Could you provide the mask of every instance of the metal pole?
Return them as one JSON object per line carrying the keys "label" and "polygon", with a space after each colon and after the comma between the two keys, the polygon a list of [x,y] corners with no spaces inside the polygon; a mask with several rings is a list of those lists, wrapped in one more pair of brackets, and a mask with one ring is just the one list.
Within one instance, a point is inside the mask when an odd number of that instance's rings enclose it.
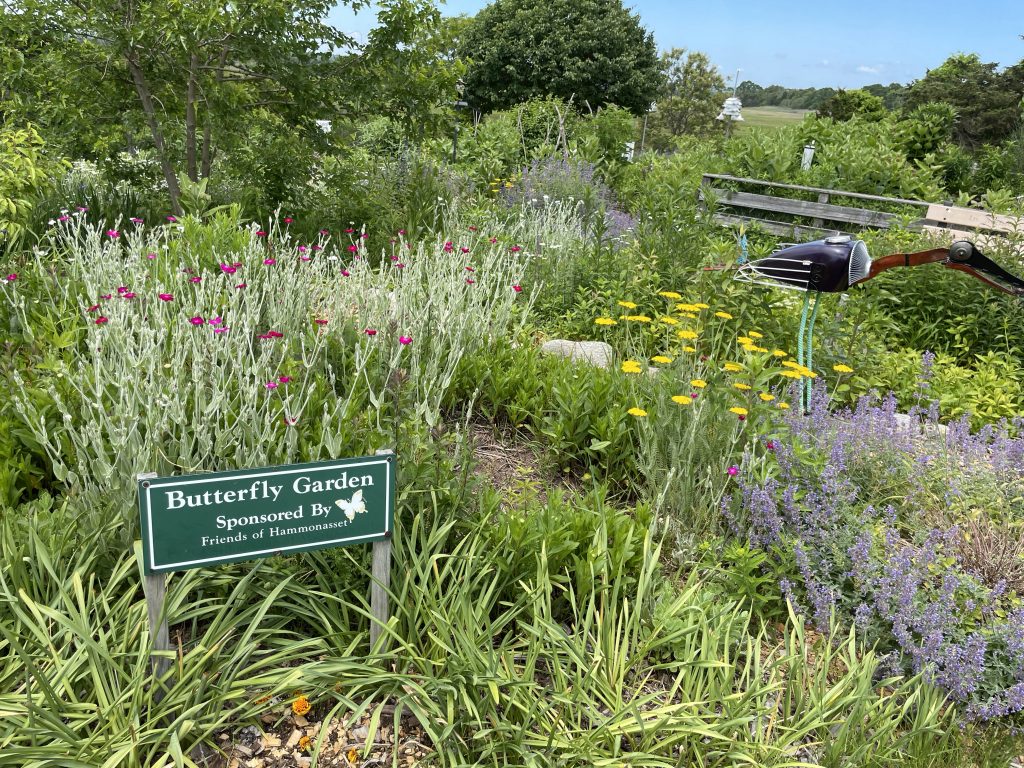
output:
{"label": "metal pole", "polygon": [[454,126],[453,141],[452,160],[453,164],[457,162],[457,145],[459,129],[459,125],[456,118]]}

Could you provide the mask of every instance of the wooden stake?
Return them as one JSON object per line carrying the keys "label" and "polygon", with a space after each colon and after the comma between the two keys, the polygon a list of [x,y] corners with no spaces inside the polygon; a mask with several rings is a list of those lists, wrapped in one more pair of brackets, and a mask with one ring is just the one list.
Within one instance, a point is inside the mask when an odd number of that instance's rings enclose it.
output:
{"label": "wooden stake", "polygon": [[[157,656],[158,652],[170,651],[169,630],[166,613],[166,574],[149,572],[145,560],[145,554],[143,553],[144,580],[143,585],[146,598],[150,630],[152,639],[151,667],[155,677],[161,677],[170,665],[170,660],[165,656]],[[157,473],[139,473],[136,479],[143,481],[157,477]],[[159,689],[154,695],[159,699],[160,695]],[[144,550],[146,542],[141,542]]]}
{"label": "wooden stake", "polygon": [[[377,645],[383,629],[389,619],[389,603],[388,592],[390,588],[391,554],[391,530],[387,538],[373,543],[372,558],[371,607],[372,618],[370,628],[370,646],[372,652]],[[393,455],[393,451],[389,449],[376,450],[376,455]],[[390,522],[393,529],[394,520]]]}

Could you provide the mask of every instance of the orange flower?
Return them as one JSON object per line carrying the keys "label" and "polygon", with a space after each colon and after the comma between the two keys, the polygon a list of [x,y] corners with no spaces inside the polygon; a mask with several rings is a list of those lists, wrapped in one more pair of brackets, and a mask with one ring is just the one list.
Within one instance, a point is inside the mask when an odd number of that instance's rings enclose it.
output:
{"label": "orange flower", "polygon": [[311,708],[311,704],[306,696],[301,695],[294,700],[291,706],[292,710],[296,715],[303,716],[310,712]]}

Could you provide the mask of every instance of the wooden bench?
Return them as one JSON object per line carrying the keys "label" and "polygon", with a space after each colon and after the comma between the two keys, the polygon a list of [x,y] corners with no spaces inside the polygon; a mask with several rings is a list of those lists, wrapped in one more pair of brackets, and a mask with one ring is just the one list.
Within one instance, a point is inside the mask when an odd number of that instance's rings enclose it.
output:
{"label": "wooden bench", "polygon": [[[724,225],[735,226],[740,225],[757,226],[769,232],[798,241],[840,234],[854,234],[862,228],[887,229],[902,221],[909,229],[926,233],[948,242],[962,239],[971,240],[982,248],[1011,234],[1024,235],[1024,222],[1021,218],[994,214],[979,210],[913,200],[781,183],[717,174],[704,174],[699,194],[701,203],[712,210],[714,220]],[[833,203],[835,199],[881,203],[890,210],[878,210]],[[772,190],[793,190],[805,197],[816,196],[816,200],[771,195]],[[767,218],[765,214],[773,214],[791,219]]]}
{"label": "wooden bench", "polygon": [[[772,233],[796,239],[805,239],[840,234],[851,234],[862,228],[885,229],[907,218],[907,214],[894,212],[901,209],[924,213],[929,204],[920,201],[789,184],[715,174],[704,174],[699,192],[701,202],[712,209],[715,221],[727,225],[756,225]],[[834,198],[881,203],[891,210],[877,210],[831,202]],[[781,197],[770,194],[773,190],[791,190],[802,193],[804,197],[815,196],[816,200]],[[788,221],[765,217],[766,212],[810,220],[810,222]],[[742,191],[738,187],[756,190]]]}
{"label": "wooden bench", "polygon": [[957,240],[970,240],[980,247],[984,248],[1011,235],[1024,236],[1024,218],[994,214],[980,210],[936,204],[928,206],[925,219],[922,223],[922,230],[939,238],[951,242]]}

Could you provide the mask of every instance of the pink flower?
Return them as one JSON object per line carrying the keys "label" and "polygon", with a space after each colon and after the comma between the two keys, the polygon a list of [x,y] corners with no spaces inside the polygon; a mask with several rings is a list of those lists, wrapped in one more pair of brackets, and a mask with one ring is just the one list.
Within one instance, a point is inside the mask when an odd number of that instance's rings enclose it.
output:
{"label": "pink flower", "polygon": [[362,233],[360,236],[361,239],[364,240],[368,239],[369,235],[368,233]]}
{"label": "pink flower", "polygon": [[240,283],[235,286],[236,289],[243,289],[247,287],[247,283]]}
{"label": "pink flower", "polygon": [[266,389],[275,389],[279,386],[278,385],[276,381],[270,381],[265,384]]}
{"label": "pink flower", "polygon": [[77,211],[82,212],[86,212],[90,209],[89,208],[85,206],[77,206]]}
{"label": "pink flower", "polygon": [[131,216],[130,221],[135,224],[140,224],[144,223],[144,219],[136,217],[132,217]]}
{"label": "pink flower", "polygon": [[694,400],[698,399],[699,395],[700,394],[696,392],[692,392],[690,395],[691,399]]}
{"label": "pink flower", "polygon": [[477,227],[472,225],[468,227],[469,232],[470,231],[473,232],[477,231]]}
{"label": "pink flower", "polygon": [[283,337],[284,334],[281,332],[270,330],[272,331],[268,331],[268,335],[273,338],[278,338]]}
{"label": "pink flower", "polygon": [[342,270],[341,273],[342,276],[346,277],[350,276],[350,272],[347,270]]}
{"label": "pink flower", "polygon": [[778,445],[772,440],[768,440],[765,444],[766,449],[770,451],[775,451]]}
{"label": "pink flower", "polygon": [[312,261],[311,257],[310,257],[303,255],[299,257],[301,261],[306,262]]}
{"label": "pink flower", "polygon": [[516,245],[512,247],[511,246],[510,251],[514,253],[522,250],[520,246]]}
{"label": "pink flower", "polygon": [[87,311],[89,312],[93,312],[98,310],[100,306],[99,304],[95,304],[91,306],[90,306]]}
{"label": "pink flower", "polygon": [[298,245],[297,249],[299,253],[305,253],[307,249],[308,248],[304,245]]}
{"label": "pink flower", "polygon": [[289,383],[292,379],[288,376],[281,376],[278,380],[280,383],[285,384]]}
{"label": "pink flower", "polygon": [[126,292],[121,295],[125,299],[131,299],[135,298],[136,294],[136,293],[129,291]]}
{"label": "pink flower", "polygon": [[65,222],[69,220],[70,216],[66,214],[62,214],[64,215],[59,216],[57,220],[60,222]]}
{"label": "pink flower", "polygon": [[444,252],[451,252],[453,249],[453,244],[450,240],[444,244],[443,248]]}
{"label": "pink flower", "polygon": [[390,258],[392,262],[396,262],[398,261],[398,257],[393,255]]}
{"label": "pink flower", "polygon": [[256,234],[257,237],[265,237],[267,234],[267,232],[263,230],[257,230],[255,234]]}
{"label": "pink flower", "polygon": [[521,293],[523,289],[521,285],[515,283],[512,287],[515,292],[517,293]]}
{"label": "pink flower", "polygon": [[358,246],[357,246],[353,244],[353,245],[348,246],[348,251],[352,253],[354,253],[358,251]]}
{"label": "pink flower", "polygon": [[326,229],[321,229],[319,230],[319,234],[324,236],[329,235],[329,230],[325,228]]}
{"label": "pink flower", "polygon": [[6,281],[9,282],[13,282],[17,280],[19,276],[15,273],[11,273],[6,276]]}
{"label": "pink flower", "polygon": [[270,339],[272,337],[268,334],[261,334],[257,336],[259,337],[258,338],[262,340]]}
{"label": "pink flower", "polygon": [[397,233],[399,236],[403,236],[406,234],[406,230],[402,229],[398,229]]}
{"label": "pink flower", "polygon": [[352,234],[354,231],[354,229],[352,228],[347,228],[343,231],[348,234]]}
{"label": "pink flower", "polygon": [[230,329],[227,327],[219,327],[214,329],[214,333],[220,334],[226,332]]}
{"label": "pink flower", "polygon": [[219,316],[208,321],[211,326],[217,326],[223,324],[223,319]]}
{"label": "pink flower", "polygon": [[96,318],[95,323],[98,325],[102,325],[107,323],[109,319],[105,316],[100,316]]}
{"label": "pink flower", "polygon": [[475,272],[475,268],[471,266],[467,266],[466,265],[465,270],[471,272]]}
{"label": "pink flower", "polygon": [[317,318],[314,322],[318,325],[322,326],[326,326],[328,324],[328,320],[326,319]]}
{"label": "pink flower", "polygon": [[271,266],[276,264],[276,260],[273,258],[267,258],[263,260],[263,264],[266,265]]}
{"label": "pink flower", "polygon": [[154,253],[147,253],[145,258],[152,260],[156,258],[158,254]]}
{"label": "pink flower", "polygon": [[112,294],[105,294],[100,296],[100,298],[104,300],[108,300],[112,298]]}
{"label": "pink flower", "polygon": [[399,339],[400,344],[404,345],[408,345],[412,342],[412,338],[408,336],[400,336]]}
{"label": "pink flower", "polygon": [[734,465],[727,468],[727,474],[730,476],[736,476],[739,472],[739,468]]}
{"label": "pink flower", "polygon": [[406,265],[403,263],[400,262],[396,264],[396,268],[400,269],[404,269]]}
{"label": "pink flower", "polygon": [[460,252],[464,254],[470,253],[470,249],[468,247],[462,246],[464,247],[460,247]]}
{"label": "pink flower", "polygon": [[173,215],[166,215],[166,220],[171,223],[175,223],[179,220]]}
{"label": "pink flower", "polygon": [[190,323],[196,326],[202,325],[206,322],[204,318],[200,316],[195,316],[190,318]]}
{"label": "pink flower", "polygon": [[158,293],[158,298],[163,301],[168,302],[173,301],[174,299],[173,295],[169,293]]}
{"label": "pink flower", "polygon": [[370,328],[365,328],[364,331],[366,335],[371,337],[376,335],[378,330]]}
{"label": "pink flower", "polygon": [[227,264],[221,263],[220,268],[224,274],[233,274],[237,271],[235,267]]}
{"label": "pink flower", "polygon": [[470,278],[466,278],[465,282],[471,285],[475,283],[475,281],[474,280]]}
{"label": "pink flower", "polygon": [[496,237],[493,237],[488,241],[492,244],[496,244],[498,241]]}
{"label": "pink flower", "polygon": [[202,277],[200,276],[195,276],[190,278],[190,282],[196,284],[196,283],[200,283],[202,281]]}
{"label": "pink flower", "polygon": [[282,220],[285,224],[289,224],[293,222],[293,219],[290,217],[286,217]]}
{"label": "pink flower", "polygon": [[120,233],[116,230],[112,229],[106,230],[106,234],[110,239],[115,239],[120,237]]}
{"label": "pink flower", "polygon": [[315,244],[310,247],[310,251],[316,252],[322,250],[322,246]]}
{"label": "pink flower", "polygon": [[241,268],[243,265],[243,263],[241,262],[235,262],[231,265],[234,267],[237,269],[237,268]]}
{"label": "pink flower", "polygon": [[127,292],[129,290],[127,286],[120,286],[116,289],[118,294],[123,294]]}

